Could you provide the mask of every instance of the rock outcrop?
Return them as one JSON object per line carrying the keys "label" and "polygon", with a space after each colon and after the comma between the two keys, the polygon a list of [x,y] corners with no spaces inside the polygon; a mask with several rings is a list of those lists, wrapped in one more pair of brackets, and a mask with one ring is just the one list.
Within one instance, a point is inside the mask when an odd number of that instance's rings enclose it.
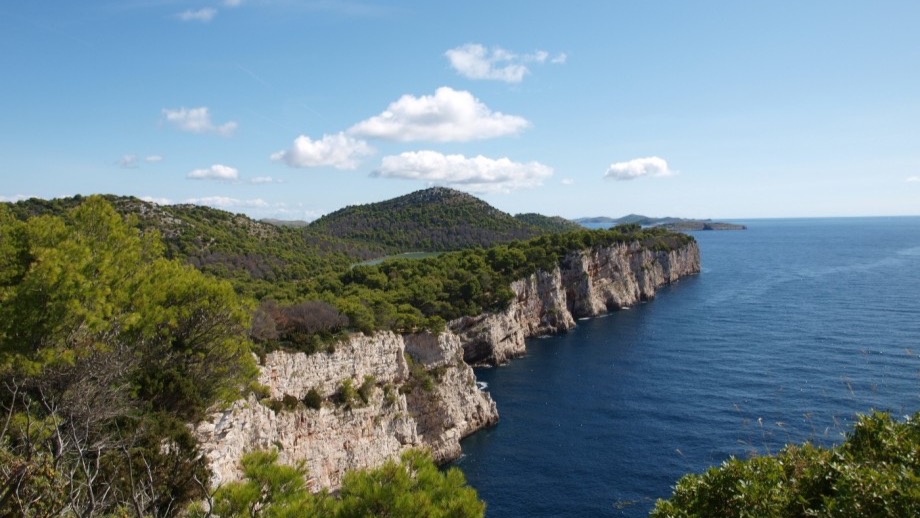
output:
{"label": "rock outcrop", "polygon": [[595,316],[654,298],[657,289],[682,277],[700,272],[700,256],[697,244],[692,241],[684,246],[671,250],[650,250],[636,242],[573,252],[566,256],[553,272],[538,272],[525,279],[514,282],[511,287],[515,296],[508,308],[501,312],[458,319],[449,323],[450,330],[459,335],[464,345],[464,360],[473,364],[500,364],[525,353],[525,338],[538,335],[560,333],[574,327],[576,318]]}
{"label": "rock outcrop", "polygon": [[[267,355],[260,370],[260,383],[267,386],[274,401],[288,400],[288,408],[275,411],[251,397],[232,405],[195,429],[211,465],[217,483],[239,478],[238,461],[243,454],[254,449],[277,448],[281,462],[289,463],[304,462],[313,488],[338,488],[346,471],[376,466],[412,447],[428,448],[439,463],[458,458],[461,438],[497,422],[498,413],[489,393],[478,390],[470,363],[500,364],[525,352],[525,337],[562,332],[574,327],[576,318],[596,315],[654,298],[657,288],[700,270],[699,251],[695,241],[676,249],[656,251],[631,243],[570,253],[553,272],[539,272],[511,284],[515,297],[505,311],[454,320],[443,333],[402,335],[382,331],[371,336],[357,334],[336,345],[334,351],[311,354],[276,352]],[[353,387],[368,385],[360,401],[342,402],[343,381],[350,379]],[[320,409],[311,409],[301,403],[313,389],[324,401]]]}

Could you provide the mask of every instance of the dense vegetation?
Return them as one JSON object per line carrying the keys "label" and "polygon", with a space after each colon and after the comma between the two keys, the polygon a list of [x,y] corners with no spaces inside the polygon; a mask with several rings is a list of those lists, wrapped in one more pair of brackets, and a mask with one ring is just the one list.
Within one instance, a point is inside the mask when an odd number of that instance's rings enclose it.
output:
{"label": "dense vegetation", "polygon": [[709,516],[732,517],[897,517],[920,516],[920,412],[899,423],[883,412],[860,417],[844,444],[828,449],[807,444],[800,446],[790,445],[774,456],[755,457],[747,460],[731,459],[698,475],[687,475],[678,482],[670,499],[658,501],[651,516],[665,518]]}
{"label": "dense vegetation", "polygon": [[250,308],[227,283],[209,277],[182,262],[165,258],[156,232],[141,234],[100,198],[90,198],[62,218],[42,215],[22,223],[0,205],[0,417],[0,516],[41,516],[106,514],[129,510],[136,515],[168,515],[184,503],[203,496],[201,481],[208,480],[207,467],[185,423],[200,419],[208,408],[237,396],[254,377],[255,369],[244,332],[249,323]]}
{"label": "dense vegetation", "polygon": [[[213,514],[219,517],[309,517],[326,518],[371,517],[473,518],[483,516],[485,507],[457,467],[443,472],[438,470],[427,453],[409,450],[399,461],[391,460],[376,469],[347,473],[338,496],[332,496],[325,492],[310,494],[305,479],[306,472],[300,467],[278,465],[276,452],[254,452],[243,456],[242,463],[245,480],[222,486],[211,498]],[[195,518],[208,516],[201,507],[189,513]]]}
{"label": "dense vegetation", "polygon": [[466,193],[439,187],[416,192],[386,201],[364,205],[347,207],[324,216],[310,225],[311,230],[331,236],[361,243],[384,245],[392,252],[423,251],[450,251],[475,246],[487,247],[495,244],[534,237],[548,231],[545,227],[534,225],[505,213]]}
{"label": "dense vegetation", "polygon": [[525,213],[521,214],[516,214],[514,218],[525,223],[546,232],[551,233],[565,232],[582,229],[582,226],[575,222],[558,216],[547,216],[536,213]]}
{"label": "dense vegetation", "polygon": [[512,298],[510,283],[540,269],[552,271],[570,251],[636,241],[654,250],[671,250],[693,240],[686,235],[669,233],[661,229],[642,229],[634,224],[607,230],[583,230],[561,234],[548,234],[526,241],[516,241],[487,249],[473,248],[418,260],[394,260],[371,266],[356,266],[343,272],[316,276],[300,287],[304,298],[324,303],[338,311],[323,311],[328,317],[324,323],[314,323],[307,327],[294,324],[275,303],[266,300],[256,313],[254,320],[264,325],[253,336],[260,346],[270,348],[281,346],[310,351],[318,350],[339,332],[347,329],[368,332],[383,329],[401,332],[442,329],[446,320],[504,309]]}
{"label": "dense vegetation", "polygon": [[[159,207],[133,198],[95,197],[0,204],[0,516],[107,515],[172,516],[208,494],[208,467],[187,425],[254,388],[255,365],[251,353],[282,346],[312,352],[333,348],[336,340],[351,331],[442,329],[446,320],[502,308],[511,300],[510,283],[539,269],[552,269],[572,250],[636,241],[656,250],[671,250],[692,238],[628,225],[605,231],[576,231],[451,252],[424,259],[385,261],[378,265],[351,265],[373,247],[319,234],[316,230],[278,227],[212,209],[190,206]],[[412,456],[374,472],[351,476],[339,499],[304,497],[297,505],[310,501],[336,515],[391,510],[426,516],[481,516],[483,506],[455,473],[442,478],[428,458]],[[364,385],[343,387],[343,403],[350,408],[366,397]],[[424,389],[432,382],[419,377],[418,386]],[[262,464],[260,474],[275,469]],[[262,516],[284,515],[266,510]]]}
{"label": "dense vegetation", "polygon": [[[191,205],[160,206],[131,197],[103,196],[122,216],[131,218],[142,232],[157,231],[165,245],[165,257],[182,259],[204,272],[230,281],[238,293],[258,299],[269,296],[279,300],[297,300],[299,281],[321,273],[346,270],[355,261],[384,255],[384,248],[350,242],[322,235],[303,228],[281,227],[253,220],[245,216],[206,207]],[[21,221],[39,215],[64,216],[86,199],[77,197],[50,200],[32,199],[4,205]]]}
{"label": "dense vegetation", "polygon": [[[551,234],[532,225],[526,234],[543,234],[525,241],[515,240],[487,248],[477,246],[424,259],[384,261],[380,264],[351,266],[355,260],[372,254],[374,243],[357,244],[354,234],[347,238],[324,235],[319,232],[334,222],[366,217],[377,224],[385,215],[408,236],[415,217],[435,226],[448,239],[460,224],[473,226],[469,231],[493,240],[508,240],[511,235],[491,232],[497,229],[521,229],[524,223],[466,194],[447,189],[430,189],[378,204],[346,209],[347,217],[331,215],[308,228],[279,227],[211,208],[186,205],[160,207],[134,198],[106,197],[119,213],[133,217],[142,233],[159,232],[166,246],[166,257],[182,259],[204,272],[231,282],[238,294],[263,302],[253,314],[251,336],[258,352],[281,347],[311,352],[326,349],[346,332],[385,330],[408,332],[425,329],[438,330],[450,319],[501,309],[511,300],[510,283],[539,269],[552,270],[564,255],[574,250],[637,240],[654,249],[669,249],[687,242],[690,238],[658,229],[642,230],[636,225],[626,225],[605,231],[578,230]],[[84,199],[78,197],[46,201],[33,199],[8,206],[20,220],[37,215],[64,215]],[[518,216],[549,229],[558,218]],[[381,236],[366,234],[362,239],[375,239]]]}

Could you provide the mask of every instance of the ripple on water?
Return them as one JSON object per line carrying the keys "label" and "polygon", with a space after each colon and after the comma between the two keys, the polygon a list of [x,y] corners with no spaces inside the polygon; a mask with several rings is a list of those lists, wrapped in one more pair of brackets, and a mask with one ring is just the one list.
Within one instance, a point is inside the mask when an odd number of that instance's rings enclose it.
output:
{"label": "ripple on water", "polygon": [[461,468],[488,504],[488,516],[645,516],[656,498],[666,497],[679,475],[718,464],[728,456],[776,451],[784,442],[809,439],[825,443],[837,441],[856,413],[879,407],[904,414],[920,410],[920,315],[916,300],[920,282],[920,217],[895,219],[750,221],[748,231],[736,233],[697,233],[704,260],[703,273],[661,291],[655,302],[614,313],[608,318],[580,321],[572,333],[528,342],[529,354],[501,369],[476,370],[499,406],[501,423],[464,440]]}

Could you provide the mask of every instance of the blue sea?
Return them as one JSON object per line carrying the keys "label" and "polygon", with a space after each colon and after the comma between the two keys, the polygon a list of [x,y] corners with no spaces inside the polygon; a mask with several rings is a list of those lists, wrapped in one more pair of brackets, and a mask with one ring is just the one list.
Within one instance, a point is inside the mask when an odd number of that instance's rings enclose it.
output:
{"label": "blue sea", "polygon": [[566,335],[528,340],[528,354],[502,367],[476,370],[479,381],[486,382],[502,416],[499,424],[465,439],[459,466],[487,504],[489,517],[646,516],[657,498],[667,498],[675,481],[686,472],[700,472],[730,457],[776,452],[785,442],[839,443],[857,414],[880,408],[901,416],[920,411],[920,218],[744,220],[748,231],[694,232],[701,249],[703,272],[659,291],[654,301],[583,322]]}

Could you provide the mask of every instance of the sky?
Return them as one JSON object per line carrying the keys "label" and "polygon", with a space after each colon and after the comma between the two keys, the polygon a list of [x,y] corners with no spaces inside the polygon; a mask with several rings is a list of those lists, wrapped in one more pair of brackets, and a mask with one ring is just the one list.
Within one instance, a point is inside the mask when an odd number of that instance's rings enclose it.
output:
{"label": "sky", "polygon": [[643,215],[731,219],[777,217],[920,215],[920,2],[911,1],[558,1],[144,0],[27,1],[0,0],[0,201],[107,193],[131,195],[159,203],[196,203],[262,218],[311,220],[345,206],[380,201],[437,184],[466,191],[509,213],[535,212],[566,217]]}

